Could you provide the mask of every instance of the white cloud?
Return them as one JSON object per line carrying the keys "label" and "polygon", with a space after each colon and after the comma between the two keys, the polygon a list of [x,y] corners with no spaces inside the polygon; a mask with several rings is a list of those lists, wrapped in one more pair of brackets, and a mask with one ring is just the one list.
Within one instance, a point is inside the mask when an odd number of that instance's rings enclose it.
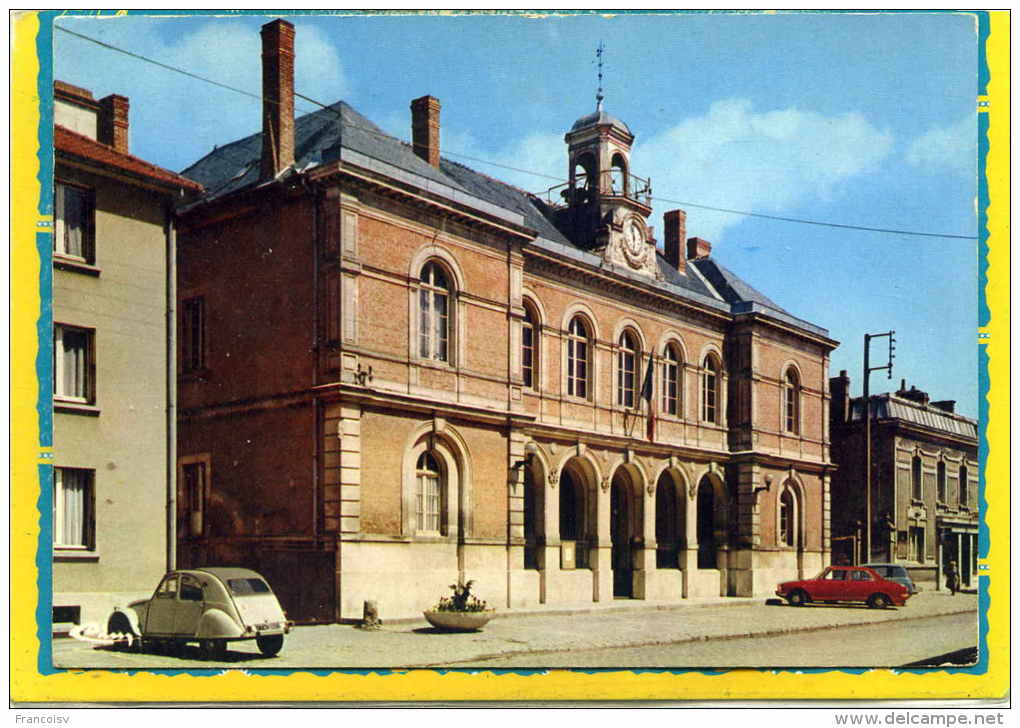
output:
{"label": "white cloud", "polygon": [[[813,199],[828,199],[839,194],[839,187],[854,177],[875,169],[891,152],[894,143],[890,132],[879,130],[858,113],[827,116],[794,108],[757,112],[748,100],[735,98],[715,102],[704,115],[686,118],[667,130],[637,143],[631,165],[636,174],[651,177],[655,196],[718,207],[776,214]],[[689,207],[687,233],[716,241],[727,228],[742,220],[742,216]],[[661,202],[656,204],[656,217],[677,205]]]}
{"label": "white cloud", "polygon": [[968,115],[955,124],[933,128],[911,142],[907,148],[905,155],[907,162],[929,173],[956,172],[972,176],[976,173],[977,157],[977,122],[973,116]]}

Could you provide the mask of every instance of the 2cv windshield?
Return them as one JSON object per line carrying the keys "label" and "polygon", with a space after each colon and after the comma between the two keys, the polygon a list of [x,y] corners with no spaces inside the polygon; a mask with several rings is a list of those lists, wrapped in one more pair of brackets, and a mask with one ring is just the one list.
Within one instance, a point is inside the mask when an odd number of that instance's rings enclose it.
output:
{"label": "2cv windshield", "polygon": [[270,589],[266,583],[262,580],[257,578],[238,578],[236,579],[228,579],[227,584],[233,596],[242,596],[264,594],[270,593]]}

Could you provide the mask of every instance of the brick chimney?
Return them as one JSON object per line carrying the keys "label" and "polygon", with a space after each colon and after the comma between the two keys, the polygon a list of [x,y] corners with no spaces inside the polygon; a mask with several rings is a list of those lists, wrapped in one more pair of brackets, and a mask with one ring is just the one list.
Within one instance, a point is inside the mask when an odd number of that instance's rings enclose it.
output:
{"label": "brick chimney", "polygon": [[711,243],[703,239],[696,237],[692,237],[687,240],[687,259],[700,259],[709,257],[711,253]]}
{"label": "brick chimney", "polygon": [[294,26],[285,20],[276,20],[264,25],[261,30],[262,46],[263,112],[261,174],[260,179],[264,181],[274,179],[285,169],[294,164]]}
{"label": "brick chimney", "polygon": [[412,116],[412,141],[414,153],[434,167],[438,168],[440,163],[440,101],[434,97],[427,95],[413,100],[410,105]]}
{"label": "brick chimney", "polygon": [[686,234],[686,212],[678,209],[669,211],[664,214],[664,255],[668,263],[679,271],[684,273],[686,265],[683,253],[683,247]]}
{"label": "brick chimney", "polygon": [[126,154],[129,150],[129,99],[120,95],[112,94],[102,98],[99,102],[100,109],[97,120],[97,141],[112,147],[117,151]]}
{"label": "brick chimney", "polygon": [[833,377],[829,379],[830,397],[830,421],[833,426],[848,423],[850,415],[850,380],[846,370],[841,370],[838,377]]}

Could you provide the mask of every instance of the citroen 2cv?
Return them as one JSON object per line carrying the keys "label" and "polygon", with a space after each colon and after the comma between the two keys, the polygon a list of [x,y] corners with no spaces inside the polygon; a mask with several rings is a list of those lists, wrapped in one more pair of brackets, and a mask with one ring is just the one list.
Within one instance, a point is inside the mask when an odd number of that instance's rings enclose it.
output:
{"label": "citroen 2cv", "polygon": [[233,567],[204,567],[195,569],[177,570],[166,574],[150,599],[133,602],[126,608],[116,607],[108,620],[107,633],[130,635],[136,644],[157,649],[180,647],[189,642],[197,642],[207,658],[222,658],[228,641],[255,639],[260,652],[267,657],[276,655],[282,648],[285,634],[289,633],[292,623],[288,621],[275,595],[264,578],[254,571]]}

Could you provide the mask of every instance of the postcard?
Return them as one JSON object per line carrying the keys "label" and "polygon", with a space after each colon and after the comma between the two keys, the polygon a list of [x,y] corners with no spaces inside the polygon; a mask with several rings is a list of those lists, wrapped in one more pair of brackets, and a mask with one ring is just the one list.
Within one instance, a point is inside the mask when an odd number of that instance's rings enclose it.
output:
{"label": "postcard", "polygon": [[18,13],[13,16],[12,439],[13,683],[15,703],[588,700],[999,700],[1008,692],[1008,14],[1001,12],[203,12],[135,11]]}

